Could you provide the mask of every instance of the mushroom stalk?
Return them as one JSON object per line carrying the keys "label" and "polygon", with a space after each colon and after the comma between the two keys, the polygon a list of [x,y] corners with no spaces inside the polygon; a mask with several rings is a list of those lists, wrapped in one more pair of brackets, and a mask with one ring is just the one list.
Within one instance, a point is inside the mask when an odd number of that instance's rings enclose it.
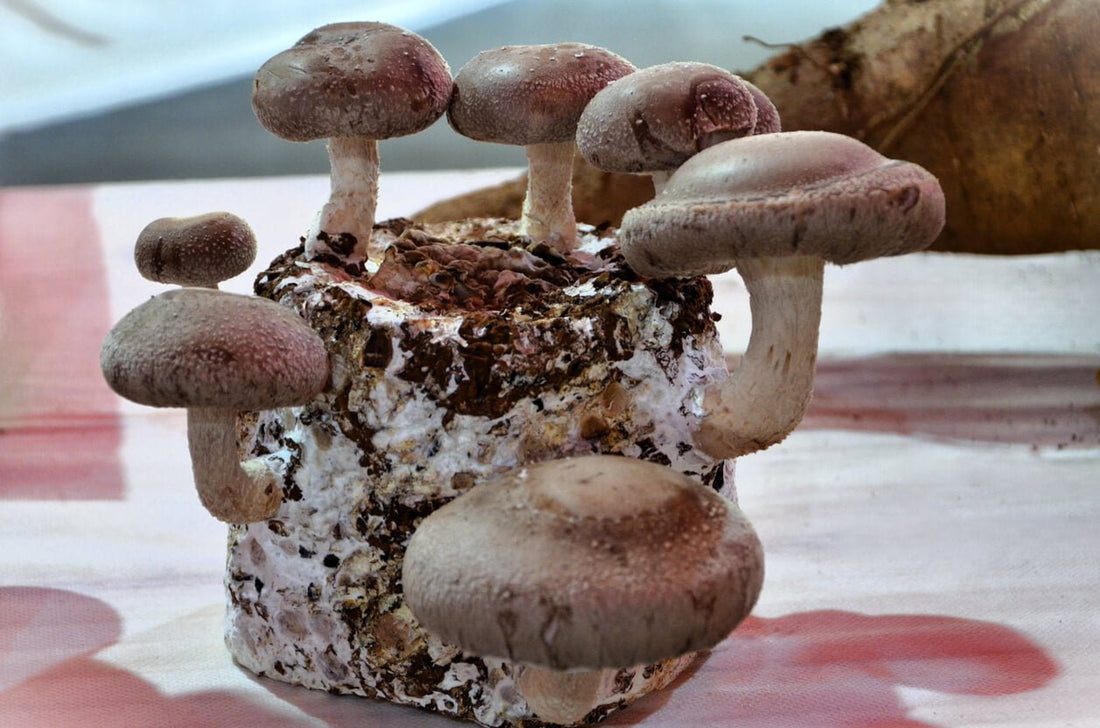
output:
{"label": "mushroom stalk", "polygon": [[517,686],[528,706],[538,718],[551,724],[570,725],[577,723],[598,706],[599,687],[609,672],[612,677],[617,670],[611,669],[561,671],[535,665],[524,665],[517,679]]}
{"label": "mushroom stalk", "polygon": [[545,241],[561,253],[573,251],[576,241],[576,223],[572,202],[572,177],[575,142],[570,141],[527,145],[526,150],[529,163],[527,192],[523,206],[520,232],[537,241]]}
{"label": "mushroom stalk", "polygon": [[231,408],[213,407],[192,407],[187,410],[188,438],[194,478],[200,501],[215,518],[228,523],[246,523],[265,520],[273,516],[279,507],[282,495],[276,474],[260,460],[240,461],[237,446],[237,412]]}
{"label": "mushroom stalk", "polygon": [[[327,145],[331,168],[330,177],[330,197],[320,212],[319,229],[330,236],[345,234],[354,236],[355,244],[350,256],[369,259],[372,251],[370,245],[376,210],[378,194],[379,162],[377,142],[369,138],[350,136],[329,138]],[[314,249],[307,249],[307,257],[313,257]],[[309,242],[314,244],[315,238],[311,235]]]}
{"label": "mushroom stalk", "polygon": [[824,260],[811,256],[739,258],[736,265],[749,294],[752,329],[748,345],[740,364],[725,381],[710,386],[703,397],[705,414],[695,441],[701,449],[715,458],[733,458],[765,448],[784,439],[801,421],[811,398],[820,322]]}

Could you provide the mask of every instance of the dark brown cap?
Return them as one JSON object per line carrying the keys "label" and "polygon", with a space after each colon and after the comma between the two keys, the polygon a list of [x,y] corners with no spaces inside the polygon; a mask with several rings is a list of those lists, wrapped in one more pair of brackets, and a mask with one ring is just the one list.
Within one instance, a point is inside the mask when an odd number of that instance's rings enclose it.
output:
{"label": "dark brown cap", "polygon": [[608,83],[632,72],[635,66],[606,49],[579,43],[559,43],[547,45],[510,46],[480,53],[459,70],[455,77],[455,90],[448,113],[448,121],[457,132],[476,140],[523,146],[571,141],[574,137],[578,118],[589,100]]}
{"label": "dark brown cap", "polygon": [[763,578],[762,548],[751,525],[738,508],[712,490],[662,465],[617,456],[591,456],[528,466],[479,485],[425,519],[415,531],[405,556],[403,578],[406,601],[419,621],[442,640],[473,653],[558,669],[618,667],[654,661],[708,648],[726,637],[754,606]]}
{"label": "dark brown cap", "polygon": [[240,410],[264,409],[305,403],[322,390],[328,380],[328,355],[319,337],[294,311],[271,300],[202,288],[180,288],[158,295],[129,312],[108,334],[101,349],[101,368],[109,386],[121,396],[144,405],[163,407],[222,407]]}
{"label": "dark brown cap", "polygon": [[702,149],[719,142],[753,133],[757,118],[757,107],[749,88],[739,77],[713,65],[690,62],[673,62],[641,69],[610,84],[595,96],[582,114],[577,126],[577,141],[580,152],[590,163],[606,171],[632,173],[674,170]]}
{"label": "dark brown cap", "polygon": [[152,281],[179,285],[212,287],[245,271],[256,258],[256,240],[252,230],[244,220],[227,212],[214,212],[185,218],[166,217],[154,220],[141,231],[135,245],[134,255],[137,268],[142,276]]}
{"label": "dark brown cap", "polygon": [[303,37],[293,47],[274,56],[261,67],[254,78],[253,109],[262,125],[277,136],[297,142],[339,136],[362,137],[377,140],[412,134],[427,127],[443,114],[451,96],[452,82],[448,66],[435,48],[420,36],[392,25],[374,22],[350,22],[322,26]]}
{"label": "dark brown cap", "polygon": [[829,132],[798,131],[750,136],[721,143],[692,157],[671,176],[665,188],[655,199],[626,213],[620,231],[620,243],[630,265],[640,274],[653,277],[698,275],[725,271],[746,257],[811,256],[841,264],[927,249],[944,225],[944,196],[936,178],[917,164],[887,159],[856,139]]}

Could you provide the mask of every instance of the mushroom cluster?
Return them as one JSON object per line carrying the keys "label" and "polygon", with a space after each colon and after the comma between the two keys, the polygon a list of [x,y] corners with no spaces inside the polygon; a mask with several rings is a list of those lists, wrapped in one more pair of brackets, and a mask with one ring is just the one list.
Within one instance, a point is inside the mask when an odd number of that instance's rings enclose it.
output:
{"label": "mushroom cluster", "polygon": [[[606,49],[575,43],[505,47],[479,54],[452,76],[444,58],[422,37],[383,23],[363,22],[321,26],[263,65],[254,78],[253,107],[263,126],[289,141],[328,140],[332,190],[313,229],[256,281],[257,297],[218,292],[217,283],[249,267],[256,243],[244,222],[226,213],[154,221],[140,234],[134,256],[142,276],[185,287],[159,295],[123,318],[103,343],[102,371],[115,392],[146,405],[187,407],[190,447],[199,497],[214,516],[234,524],[271,519],[265,529],[232,528],[229,566],[232,608],[227,641],[242,665],[295,682],[415,704],[489,725],[592,722],[663,683],[652,675],[722,641],[753,608],[763,582],[763,550],[748,520],[721,490],[725,461],[780,442],[799,423],[811,398],[825,262],[843,264],[926,248],[944,225],[943,195],[935,178],[916,165],[885,158],[856,140],[823,132],[782,132],[778,111],[760,90],[726,70],[702,63],[671,63],[640,69]],[[379,140],[418,132],[445,115],[455,131],[476,140],[525,146],[530,164],[522,220],[453,227],[449,237],[402,220],[375,224]],[[579,228],[571,206],[571,172],[575,150],[605,170],[651,175],[657,196],[627,213],[617,233]],[[706,274],[737,269],[750,295],[752,334],[743,362],[727,377],[713,333]],[[264,443],[242,461],[237,413],[259,409]]]}

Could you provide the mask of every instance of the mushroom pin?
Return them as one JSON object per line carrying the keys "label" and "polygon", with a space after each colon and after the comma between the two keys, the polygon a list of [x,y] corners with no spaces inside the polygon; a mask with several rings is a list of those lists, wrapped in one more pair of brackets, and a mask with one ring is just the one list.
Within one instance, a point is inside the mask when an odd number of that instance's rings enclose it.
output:
{"label": "mushroom pin", "polygon": [[673,62],[645,68],[612,82],[593,97],[578,121],[576,138],[580,154],[594,166],[609,172],[650,174],[658,193],[672,172],[700,150],[729,139],[779,130],[778,113],[765,95],[743,79],[716,66],[693,62]]}
{"label": "mushroom pin", "polygon": [[520,232],[537,241],[544,241],[563,253],[575,248],[576,224],[571,197],[572,175],[577,121],[585,106],[598,91],[612,81],[632,72],[635,66],[606,49],[578,43],[561,43],[548,45],[510,46],[479,53],[456,73],[454,94],[447,114],[450,125],[461,134],[477,140],[525,146],[529,163],[527,195],[524,202]]}
{"label": "mushroom pin", "polygon": [[255,261],[257,245],[254,233],[244,220],[228,212],[214,212],[206,214],[183,218],[160,218],[150,223],[141,231],[135,245],[134,256],[137,269],[145,279],[163,283],[217,288],[219,284],[245,271]]}
{"label": "mushroom pin", "polygon": [[841,264],[920,250],[930,245],[944,225],[944,197],[938,181],[919,165],[888,159],[856,140],[835,133],[802,131],[744,137],[712,146],[691,158],[671,176],[666,187],[654,200],[626,213],[619,234],[625,259],[640,274],[654,278],[718,273],[736,266],[749,294],[752,323],[749,345],[739,366],[726,381],[712,385],[705,395],[705,416],[695,442],[712,457],[735,457],[779,443],[801,420],[811,397],[821,309],[823,266],[826,261]]}
{"label": "mushroom pin", "polygon": [[[317,29],[263,64],[255,76],[252,103],[259,122],[275,135],[295,142],[327,138],[331,170],[331,195],[322,210],[317,229],[306,238],[307,256],[312,258],[322,238],[341,252],[364,258],[371,258],[370,242],[375,215],[378,187],[378,140],[411,134],[426,128],[443,115],[450,99],[452,84],[449,67],[433,46],[420,36],[391,25],[374,22],[356,22],[327,25]],[[354,246],[342,245],[341,238],[350,236]]]}
{"label": "mushroom pin", "polygon": [[326,384],[329,370],[327,353],[318,335],[290,309],[269,300],[203,288],[180,288],[158,295],[129,312],[108,334],[101,348],[101,367],[108,385],[121,396],[138,403],[158,407],[186,407],[188,411],[188,439],[196,487],[202,504],[218,519],[235,524],[263,520],[275,514],[282,496],[276,474],[261,460],[240,461],[237,451],[236,412],[302,404],[313,398]]}
{"label": "mushroom pin", "polygon": [[755,531],[737,507],[715,492],[664,466],[623,457],[599,455],[534,464],[478,485],[426,518],[413,533],[403,565],[403,588],[408,605],[424,627],[443,640],[471,653],[509,659],[525,665],[518,684],[532,710],[543,720],[571,724],[590,712],[602,670],[658,661],[709,648],[727,636],[755,605],[763,580],[763,552]]}

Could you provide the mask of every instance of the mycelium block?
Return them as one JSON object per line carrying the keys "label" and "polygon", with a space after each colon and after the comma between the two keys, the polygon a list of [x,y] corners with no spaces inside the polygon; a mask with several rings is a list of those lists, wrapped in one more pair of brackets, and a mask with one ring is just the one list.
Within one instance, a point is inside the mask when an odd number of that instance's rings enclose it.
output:
{"label": "mycelium block", "polygon": [[[644,281],[623,264],[613,232],[582,226],[578,251],[566,257],[517,234],[514,222],[478,220],[425,227],[397,219],[376,226],[373,244],[387,249],[380,265],[351,262],[338,252],[307,260],[300,246],[279,257],[257,280],[256,292],[293,308],[325,339],[333,371],[326,392],[307,405],[241,417],[241,436],[248,455],[262,457],[285,478],[284,500],[275,519],[231,528],[228,562],[227,644],[239,664],[268,677],[331,692],[353,694],[412,705],[489,726],[543,724],[529,709],[518,684],[523,667],[498,658],[472,656],[437,640],[419,626],[402,598],[402,556],[420,519],[490,475],[527,463],[574,455],[611,453],[663,463],[729,494],[733,470],[694,448],[690,432],[698,427],[704,386],[728,375],[710,309],[711,289],[707,280]],[[595,720],[672,680],[691,661],[691,656],[607,672],[585,721]]]}

